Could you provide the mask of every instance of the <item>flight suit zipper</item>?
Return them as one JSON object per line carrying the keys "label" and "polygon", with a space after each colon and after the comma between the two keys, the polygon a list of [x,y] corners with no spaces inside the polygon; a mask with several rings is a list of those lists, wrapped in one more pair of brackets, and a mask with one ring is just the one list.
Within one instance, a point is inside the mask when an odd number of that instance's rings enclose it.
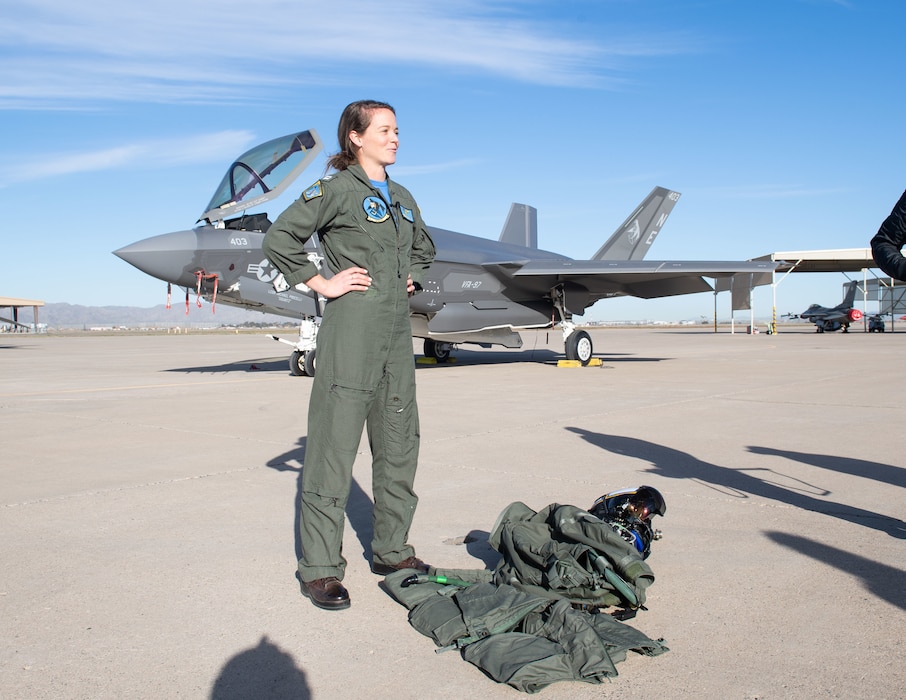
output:
{"label": "flight suit zipper", "polygon": [[[394,210],[394,205],[387,201],[382,192],[376,188],[372,188],[374,193],[386,204],[395,228],[397,247],[397,275],[398,279],[402,279],[401,258],[401,241],[399,221],[398,218],[399,212]],[[400,206],[396,202],[396,207]],[[389,190],[389,182],[388,187]]]}
{"label": "flight suit zipper", "polygon": [[375,244],[378,248],[381,253],[385,252],[383,245],[372,235],[364,225],[359,222],[359,226],[363,231]]}

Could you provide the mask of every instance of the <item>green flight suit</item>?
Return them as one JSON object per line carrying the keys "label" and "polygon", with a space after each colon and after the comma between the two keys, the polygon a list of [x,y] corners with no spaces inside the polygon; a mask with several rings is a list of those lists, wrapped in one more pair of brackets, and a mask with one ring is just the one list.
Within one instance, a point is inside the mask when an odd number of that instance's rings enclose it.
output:
{"label": "green flight suit", "polygon": [[306,282],[319,272],[302,247],[313,234],[318,232],[328,268],[334,272],[357,266],[366,269],[373,282],[368,290],[349,292],[326,303],[317,341],[317,367],[311,391],[302,484],[300,531],[303,554],[298,566],[303,582],[333,576],[343,580],[346,562],[342,555],[342,539],[353,464],[365,424],[372,454],[372,481],[374,505],[373,561],[392,565],[415,554],[407,539],[417,501],[413,488],[419,449],[419,429],[407,286],[408,276],[419,286],[436,250],[411,193],[389,179],[390,207],[357,164],[313,184],[270,226],[263,243],[264,252],[290,285]]}

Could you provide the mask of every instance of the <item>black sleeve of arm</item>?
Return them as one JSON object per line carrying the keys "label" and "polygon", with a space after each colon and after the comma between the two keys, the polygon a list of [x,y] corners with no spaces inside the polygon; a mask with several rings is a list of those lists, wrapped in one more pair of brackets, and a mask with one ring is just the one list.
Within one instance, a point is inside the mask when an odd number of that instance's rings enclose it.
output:
{"label": "black sleeve of arm", "polygon": [[900,250],[906,243],[906,192],[904,192],[890,214],[881,225],[877,233],[871,240],[872,255],[876,263],[885,273],[898,280],[906,281],[906,259]]}

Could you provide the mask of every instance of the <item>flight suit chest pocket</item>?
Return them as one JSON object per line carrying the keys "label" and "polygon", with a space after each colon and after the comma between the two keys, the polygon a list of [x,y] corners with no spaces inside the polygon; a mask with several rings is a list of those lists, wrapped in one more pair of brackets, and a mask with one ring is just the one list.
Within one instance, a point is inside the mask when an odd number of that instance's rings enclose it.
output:
{"label": "flight suit chest pocket", "polygon": [[389,220],[381,224],[369,223],[364,216],[356,214],[354,218],[354,225],[349,236],[344,236],[344,245],[349,248],[348,252],[351,259],[362,260],[359,264],[371,270],[379,259],[396,249],[394,242],[397,236],[393,223]]}

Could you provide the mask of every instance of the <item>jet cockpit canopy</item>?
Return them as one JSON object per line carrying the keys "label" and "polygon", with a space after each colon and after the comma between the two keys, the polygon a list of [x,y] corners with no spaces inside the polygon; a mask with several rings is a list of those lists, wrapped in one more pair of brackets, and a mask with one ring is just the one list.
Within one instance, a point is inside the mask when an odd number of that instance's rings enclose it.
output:
{"label": "jet cockpit canopy", "polygon": [[314,129],[291,134],[268,141],[251,149],[240,156],[229,168],[199,221],[205,220],[215,225],[238,212],[246,210],[278,197],[311,163],[323,148],[323,143]]}

